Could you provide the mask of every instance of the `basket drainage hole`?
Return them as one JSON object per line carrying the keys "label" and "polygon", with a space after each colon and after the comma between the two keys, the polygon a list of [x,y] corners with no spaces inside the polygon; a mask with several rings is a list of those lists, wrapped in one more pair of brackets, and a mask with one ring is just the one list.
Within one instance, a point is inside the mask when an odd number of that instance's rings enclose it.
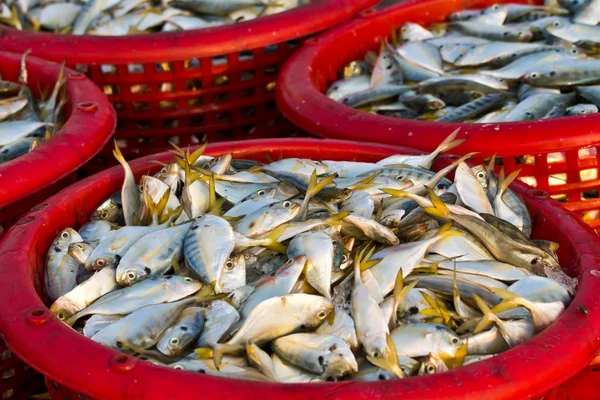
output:
{"label": "basket drainage hole", "polygon": [[13,389],[9,389],[3,392],[2,393],[2,400],[4,400],[12,398],[14,394],[14,390]]}
{"label": "basket drainage hole", "polygon": [[542,199],[548,197],[548,195],[545,191],[537,189],[535,190],[533,190],[530,192],[533,197]]}
{"label": "basket drainage hole", "polygon": [[84,102],[78,104],[78,108],[84,111],[91,112],[89,111],[94,111],[97,107],[95,103],[91,102]]}
{"label": "basket drainage hole", "polygon": [[127,356],[123,355],[118,355],[120,356],[115,357],[115,362],[122,364],[126,363],[129,359]]}

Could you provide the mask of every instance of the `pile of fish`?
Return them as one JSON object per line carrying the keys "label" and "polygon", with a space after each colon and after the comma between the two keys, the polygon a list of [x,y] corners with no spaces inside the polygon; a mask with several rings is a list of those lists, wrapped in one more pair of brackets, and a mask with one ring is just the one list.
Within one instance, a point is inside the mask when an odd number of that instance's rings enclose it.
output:
{"label": "pile of fish", "polygon": [[93,35],[116,36],[145,33],[191,30],[242,22],[254,19],[262,16],[275,14],[304,4],[308,0],[161,0],[157,1],[143,0],[53,0],[49,1],[31,0],[13,0],[0,3],[0,23],[22,30],[45,31],[78,35]]}
{"label": "pile of fish", "polygon": [[43,100],[36,99],[27,83],[26,52],[22,59],[20,75],[17,83],[0,78],[0,164],[10,161],[37,148],[43,141],[48,139],[59,129],[63,122],[62,110],[67,101],[64,71],[64,63],[61,67],[55,84],[50,95],[46,97],[49,88],[42,95]]}
{"label": "pile of fish", "polygon": [[482,10],[464,10],[449,15],[449,22],[432,26],[429,30],[417,24],[408,22],[401,26],[399,32],[392,31],[391,43],[385,41],[379,55],[369,52],[365,61],[352,61],[341,73],[342,77],[328,89],[327,96],[348,106],[379,114],[407,119],[447,122],[495,123],[544,119],[597,113],[600,102],[600,62],[598,58],[600,44],[600,1],[559,0],[546,5],[514,4],[496,4]]}
{"label": "pile of fish", "polygon": [[[363,381],[393,379],[441,372],[493,356],[526,341],[555,321],[569,304],[577,280],[564,275],[556,257],[557,243],[530,239],[532,220],[521,198],[507,187],[517,175],[493,174],[494,160],[471,168],[466,162],[468,154],[435,173],[430,168],[437,155],[462,143],[453,132],[431,155],[394,155],[376,163],[288,158],[264,164],[252,160],[232,159],[231,153],[215,158],[202,155],[204,147],[192,153],[177,148],[173,161],[153,176],[143,175],[137,188],[132,172],[117,147],[114,153],[126,172],[121,192],[107,199],[78,231],[69,227],[58,234],[47,254],[45,283],[53,314],[98,343],[159,365],[225,377],[288,383],[347,379]],[[455,170],[455,183],[445,177]]]}

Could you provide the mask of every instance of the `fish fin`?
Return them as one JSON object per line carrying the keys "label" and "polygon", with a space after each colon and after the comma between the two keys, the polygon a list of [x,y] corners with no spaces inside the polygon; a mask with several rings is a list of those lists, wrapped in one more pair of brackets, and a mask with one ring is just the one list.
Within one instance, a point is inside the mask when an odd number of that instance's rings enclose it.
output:
{"label": "fish fin", "polygon": [[333,325],[335,319],[336,311],[335,306],[330,313],[329,313],[327,317],[327,322],[330,324],[328,325]]}
{"label": "fish fin", "polygon": [[216,197],[215,182],[214,175],[210,175],[209,184],[209,207],[208,205],[209,210],[212,209],[216,202]]}
{"label": "fish fin", "polygon": [[213,358],[213,349],[211,348],[196,348],[194,351],[194,355],[196,359],[204,360]]}
{"label": "fish fin", "polygon": [[483,314],[483,316],[476,325],[472,333],[476,334],[482,331],[486,328],[493,323],[497,323],[495,324],[500,325],[503,323],[499,319],[481,298],[476,294],[474,294],[474,299],[478,307]]}
{"label": "fish fin", "polygon": [[223,206],[227,200],[225,198],[221,198],[216,200],[212,207],[212,208],[209,209],[208,214],[219,216],[222,214],[222,210]]}
{"label": "fish fin", "polygon": [[500,188],[499,188],[497,196],[498,196],[502,197],[508,188],[511,183],[516,179],[519,174],[521,170],[521,169],[513,171],[513,172],[506,177],[502,177],[504,171],[502,168],[501,173],[499,180],[499,184]]}
{"label": "fish fin", "polygon": [[400,268],[396,277],[395,288],[394,286],[393,293],[394,305],[393,309],[394,311],[392,315],[392,322],[393,326],[396,326],[397,320],[397,310],[400,303],[408,294],[412,289],[414,289],[418,282],[416,280],[408,285],[404,287],[404,282],[402,268]]}
{"label": "fish fin", "polygon": [[495,166],[496,162],[496,153],[494,153],[490,159],[488,163],[485,168],[486,171],[488,175],[489,176],[494,173]]}
{"label": "fish fin", "polygon": [[512,309],[518,306],[523,306],[529,309],[533,308],[530,303],[516,294],[507,290],[498,288],[490,288],[491,291],[503,299],[504,301],[496,305],[492,308],[492,312],[497,314],[498,313]]}
{"label": "fish fin", "polygon": [[405,378],[404,373],[400,367],[398,358],[394,343],[389,333],[386,333],[386,340],[387,346],[385,352],[378,358],[367,355],[367,360],[374,365],[385,370],[394,374],[399,378]]}
{"label": "fish fin", "polygon": [[460,348],[457,351],[454,356],[450,356],[450,355],[440,351],[439,355],[442,360],[450,370],[451,369],[457,368],[463,365],[467,352],[468,346],[466,341],[464,341]]}
{"label": "fish fin", "polygon": [[223,356],[227,354],[228,355],[240,355],[245,353],[246,347],[242,345],[221,344],[217,344],[213,349],[213,360],[218,370],[221,365]]}
{"label": "fish fin", "polygon": [[365,188],[377,177],[381,174],[381,171],[376,171],[376,172],[369,175],[368,176],[352,185],[348,186],[349,189],[351,189],[355,190],[361,187],[365,187]]}
{"label": "fish fin", "polygon": [[387,188],[380,188],[379,190],[393,197],[404,198],[410,198],[413,194],[408,192],[404,190]]}
{"label": "fish fin", "polygon": [[181,265],[175,256],[172,259],[172,265],[175,275],[182,275],[183,270],[182,269]]}
{"label": "fish fin", "polygon": [[346,211],[344,211],[333,215],[324,220],[324,224],[335,225],[339,225],[343,219],[343,218],[347,217],[350,213]]}
{"label": "fish fin", "polygon": [[434,193],[432,189],[427,186],[424,186],[429,195],[430,199],[432,203],[432,207],[424,207],[423,211],[430,215],[443,219],[449,219],[451,215],[450,211],[446,205],[446,204],[441,201],[438,196]]}
{"label": "fish fin", "polygon": [[230,222],[236,222],[244,218],[245,216],[246,215],[242,215],[233,217],[229,216],[222,216],[220,217]]}
{"label": "fish fin", "polygon": [[114,139],[115,150],[114,148],[113,153],[114,156],[117,160],[123,167],[126,171],[131,170],[121,151],[116,139]]}
{"label": "fish fin", "polygon": [[262,246],[264,247],[281,254],[286,254],[287,251],[287,247],[283,245],[278,242],[279,237],[284,233],[286,229],[286,225],[280,225],[267,234],[264,239],[267,242]]}
{"label": "fish fin", "polygon": [[305,196],[301,205],[300,211],[298,214],[302,220],[305,220],[307,216],[308,208],[311,199],[336,178],[338,174],[332,174],[324,177],[319,180],[317,178],[316,169],[313,169]]}
{"label": "fish fin", "polygon": [[460,128],[455,129],[448,137],[441,142],[434,152],[436,156],[458,146],[467,140],[467,138],[464,138],[456,140],[457,135],[460,131]]}
{"label": "fish fin", "polygon": [[205,142],[200,147],[190,154],[188,154],[188,162],[192,165],[201,157],[205,150],[208,144],[209,143]]}
{"label": "fish fin", "polygon": [[449,221],[438,228],[437,233],[439,235],[445,234],[447,232],[451,229],[453,224],[452,221]]}

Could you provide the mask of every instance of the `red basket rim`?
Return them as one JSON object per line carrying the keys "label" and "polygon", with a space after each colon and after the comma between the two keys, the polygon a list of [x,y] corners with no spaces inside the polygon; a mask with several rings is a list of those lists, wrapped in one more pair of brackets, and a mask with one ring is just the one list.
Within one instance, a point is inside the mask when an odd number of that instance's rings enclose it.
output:
{"label": "red basket rim", "polygon": [[[370,140],[381,143],[404,145],[425,150],[431,151],[453,130],[461,128],[460,136],[470,138],[456,151],[463,152],[479,151],[486,155],[511,156],[589,147],[600,144],[600,136],[594,126],[600,122],[600,114],[521,122],[480,124],[464,123],[444,123],[408,120],[371,114],[348,107],[329,98],[320,91],[316,82],[316,71],[320,68],[337,70],[350,60],[344,54],[344,46],[351,41],[354,49],[378,48],[380,38],[388,36],[392,26],[397,27],[403,22],[414,20],[414,16],[427,20],[441,21],[447,14],[461,9],[482,7],[512,0],[412,0],[385,9],[361,14],[362,18],[353,19],[323,34],[298,51],[286,62],[279,75],[276,87],[276,100],[279,108],[293,123],[310,133],[323,137],[338,139],[365,140],[366,134]],[[371,33],[377,29],[376,37]],[[370,36],[363,33],[370,31]]]}
{"label": "red basket rim", "polygon": [[[0,165],[0,175],[2,181],[10,184],[0,185],[0,207],[4,207],[36,192],[72,173],[99,152],[108,141],[114,132],[116,125],[116,116],[113,108],[99,88],[83,75],[72,70],[64,69],[67,77],[67,94],[69,101],[65,109],[68,118],[56,135],[33,151],[4,164]],[[26,61],[30,86],[34,91],[37,85],[53,87],[60,69],[58,64],[28,56]],[[0,57],[0,68],[3,78],[16,81],[18,77],[22,54],[1,52]]]}
{"label": "red basket rim", "polygon": [[126,36],[60,35],[44,32],[19,31],[9,27],[0,27],[0,42],[3,49],[11,51],[22,51],[32,48],[32,54],[44,58],[61,61],[65,59],[70,66],[75,63],[88,64],[111,64],[157,62],[208,57],[247,50],[283,42],[319,32],[349,18],[362,9],[374,4],[379,0],[318,0],[306,5],[276,14],[237,24],[178,32],[171,32]]}
{"label": "red basket rim", "polygon": [[[240,399],[261,398],[265,399],[330,397],[342,399],[391,398],[402,395],[420,399],[461,399],[485,396],[496,399],[513,399],[536,395],[568,379],[590,362],[600,345],[600,305],[597,294],[600,289],[600,280],[590,272],[600,268],[600,239],[572,214],[539,190],[528,189],[523,185],[514,185],[532,211],[532,217],[544,226],[544,236],[560,235],[563,243],[577,257],[569,257],[569,263],[581,270],[580,286],[574,301],[557,322],[526,343],[486,361],[434,376],[368,383],[342,382],[315,384],[269,384],[220,378],[164,368],[129,358],[115,358],[121,354],[108,349],[78,334],[51,315],[36,293],[33,283],[38,256],[35,251],[44,252],[56,233],[73,221],[85,221],[84,212],[95,204],[85,204],[86,210],[76,205],[78,196],[96,203],[122,185],[122,170],[116,167],[79,182],[49,199],[26,216],[7,233],[0,246],[0,326],[9,347],[20,357],[50,378],[87,396],[110,399],[167,398],[197,398],[198,394]],[[216,155],[231,152],[240,157],[272,150],[307,156],[334,153],[343,159],[361,153],[372,158],[398,153],[397,147],[341,141],[310,139],[272,139],[246,142],[221,143],[209,146],[206,153]],[[137,175],[161,168],[149,160],[170,160],[173,154],[162,153],[134,161],[130,164]]]}

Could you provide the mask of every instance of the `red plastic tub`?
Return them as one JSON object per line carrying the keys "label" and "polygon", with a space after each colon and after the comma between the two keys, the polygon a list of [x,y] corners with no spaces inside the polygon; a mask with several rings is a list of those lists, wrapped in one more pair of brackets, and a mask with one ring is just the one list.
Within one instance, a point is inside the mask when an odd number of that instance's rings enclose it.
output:
{"label": "red plastic tub", "polygon": [[[51,314],[41,299],[43,276],[42,266],[48,248],[58,232],[68,226],[80,225],[97,205],[121,186],[123,177],[121,168],[113,168],[77,183],[44,202],[37,210],[30,213],[8,232],[0,247],[0,303],[5,305],[0,310],[0,330],[4,332],[8,346],[46,376],[50,393],[53,399],[196,399],[200,396],[205,398],[278,400],[292,398],[315,399],[370,399],[393,398],[418,399],[519,399],[543,395],[574,375],[591,361],[600,346],[600,239],[593,231],[542,191],[518,185],[513,186],[524,198],[531,212],[534,223],[533,236],[560,242],[560,262],[570,274],[582,278],[574,301],[557,322],[525,344],[491,359],[446,373],[432,376],[370,383],[343,382],[316,384],[269,384],[219,378],[161,367],[112,351],[78,334]],[[307,157],[319,159],[374,161],[398,152],[416,153],[412,150],[384,145],[361,144],[345,141],[320,141],[316,139],[265,140],[210,145],[206,152],[212,156],[232,152],[234,157],[265,160],[268,154],[273,160],[282,157]],[[164,153],[134,161],[131,165],[136,176],[154,172],[161,167],[150,160],[171,161],[173,154]]]}
{"label": "red plastic tub", "polygon": [[[115,127],[115,113],[102,92],[82,74],[67,69],[67,93],[69,101],[65,108],[67,118],[65,123],[57,134],[34,151],[0,166],[0,235],[23,215],[39,202],[74,182],[76,178],[76,170],[100,151],[113,134]],[[2,343],[0,333],[0,396],[2,400],[24,398],[43,387],[43,382],[38,374],[22,362]],[[59,72],[60,65],[27,56],[28,84],[37,97],[39,89],[53,88]],[[0,53],[0,74],[4,80],[18,81],[22,54]],[[4,279],[9,283],[12,279],[9,273]],[[5,265],[6,269],[11,271],[15,265]],[[7,303],[2,303],[1,309]]]}
{"label": "red plastic tub", "polygon": [[[277,14],[238,24],[190,31],[113,37],[58,35],[47,33],[22,32],[6,27],[0,27],[0,48],[13,51],[33,50],[32,55],[59,62],[67,60],[67,65],[85,73],[104,90],[117,111],[118,119],[117,137],[125,157],[137,157],[166,150],[171,142],[184,146],[200,143],[205,134],[209,142],[287,135],[292,128],[281,116],[275,105],[273,89],[277,75],[284,62],[293,54],[306,38],[348,19],[364,8],[374,4],[379,0],[314,0],[309,4]],[[97,166],[89,165],[89,169],[106,168],[105,162],[113,162],[111,148],[102,152],[106,157],[96,160]]]}
{"label": "red plastic tub", "polygon": [[[276,95],[278,106],[286,117],[302,129],[317,136],[338,139],[358,140],[407,146],[431,151],[452,131],[461,126],[460,137],[468,137],[467,141],[455,151],[462,152],[480,151],[478,161],[495,153],[500,156],[507,172],[522,168],[520,176],[529,178],[527,182],[566,202],[566,207],[582,217],[596,229],[600,228],[600,198],[583,200],[583,192],[599,193],[600,179],[597,172],[600,165],[600,114],[529,122],[484,124],[446,123],[407,120],[371,114],[347,107],[328,98],[324,93],[332,82],[337,80],[337,71],[351,60],[363,58],[367,51],[379,49],[381,40],[389,36],[392,28],[396,28],[409,21],[427,26],[431,23],[445,21],[448,14],[467,8],[479,8],[508,1],[504,0],[412,0],[381,10],[368,9],[360,13],[361,17],[309,41],[307,45],[293,56],[282,70],[277,84]],[[513,1],[521,4],[527,1]],[[548,179],[552,174],[556,179]]]}

